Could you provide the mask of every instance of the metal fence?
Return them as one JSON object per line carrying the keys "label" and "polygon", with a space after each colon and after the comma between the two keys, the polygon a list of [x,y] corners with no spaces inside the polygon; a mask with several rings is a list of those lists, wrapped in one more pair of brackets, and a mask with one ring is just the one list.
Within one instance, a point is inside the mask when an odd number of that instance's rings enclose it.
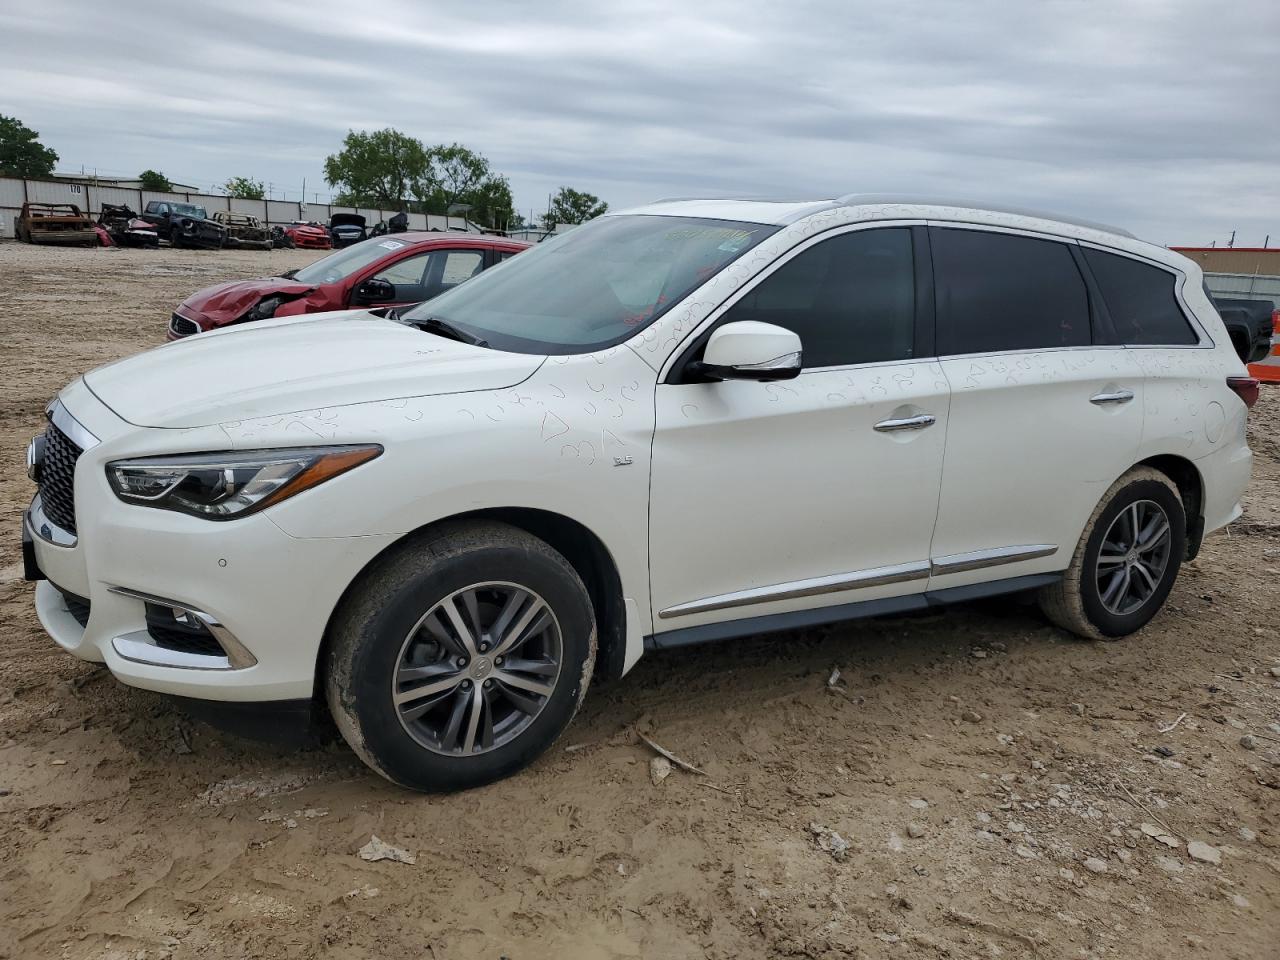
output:
{"label": "metal fence", "polygon": [[1206,284],[1213,294],[1226,297],[1236,297],[1245,299],[1270,300],[1276,306],[1280,306],[1280,276],[1241,274],[1205,273]]}
{"label": "metal fence", "polygon": [[[333,213],[356,213],[364,216],[369,227],[394,215],[400,211],[348,207],[277,200],[249,200],[197,193],[165,193],[80,182],[0,178],[0,238],[14,238],[16,220],[25,202],[72,203],[96,219],[104,203],[126,205],[140,213],[150,201],[159,200],[197,204],[204,207],[210,215],[219,209],[256,216],[269,226],[283,225],[297,221],[315,221],[326,224]],[[408,227],[412,230],[426,230],[482,232],[462,218],[410,213]]]}

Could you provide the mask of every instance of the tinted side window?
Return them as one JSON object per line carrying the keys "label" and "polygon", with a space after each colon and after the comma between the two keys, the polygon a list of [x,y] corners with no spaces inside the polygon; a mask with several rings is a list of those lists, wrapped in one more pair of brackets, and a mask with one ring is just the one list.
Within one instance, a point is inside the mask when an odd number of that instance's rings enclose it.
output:
{"label": "tinted side window", "polygon": [[935,228],[930,233],[935,275],[938,353],[945,355],[1088,345],[1092,342],[1087,288],[1068,247],[1062,243],[1012,235],[968,230]]}
{"label": "tinted side window", "polygon": [[1198,338],[1179,306],[1174,293],[1176,277],[1168,271],[1125,257],[1106,253],[1084,247],[1083,251],[1104,300],[1121,343],[1128,345],[1185,345],[1198,343]]}
{"label": "tinted side window", "polygon": [[483,264],[483,253],[479,251],[449,251],[442,254],[445,258],[441,275],[441,285],[445,289],[455,286],[477,274],[481,271]]}
{"label": "tinted side window", "polygon": [[753,320],[776,324],[794,331],[802,340],[804,368],[809,368],[906,359],[912,356],[914,338],[915,284],[911,233],[907,228],[888,228],[852,232],[828,239],[794,257],[757,286],[727,312],[721,322]]}
{"label": "tinted side window", "polygon": [[376,278],[386,280],[397,285],[413,285],[420,286],[424,284],[424,276],[428,265],[429,251],[399,261],[378,272]]}

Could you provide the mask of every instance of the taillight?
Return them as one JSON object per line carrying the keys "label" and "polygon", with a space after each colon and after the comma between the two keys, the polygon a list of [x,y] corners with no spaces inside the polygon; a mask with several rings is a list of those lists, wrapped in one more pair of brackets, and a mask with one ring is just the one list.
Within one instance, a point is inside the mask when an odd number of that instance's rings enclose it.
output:
{"label": "taillight", "polygon": [[1253,408],[1259,397],[1259,379],[1252,377],[1227,377],[1226,382],[1228,387],[1239,396],[1248,408]]}
{"label": "taillight", "polygon": [[1280,309],[1278,309],[1273,311],[1272,317],[1273,331],[1273,336],[1280,336]]}

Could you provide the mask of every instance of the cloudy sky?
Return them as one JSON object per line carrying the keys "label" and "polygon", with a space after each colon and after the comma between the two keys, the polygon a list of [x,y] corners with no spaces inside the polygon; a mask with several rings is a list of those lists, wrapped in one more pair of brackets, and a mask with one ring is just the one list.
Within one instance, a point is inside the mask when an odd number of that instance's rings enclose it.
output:
{"label": "cloudy sky", "polygon": [[1022,204],[1117,223],[1159,243],[1222,243],[1237,229],[1239,246],[1280,242],[1280,4],[1274,0],[967,0],[960,2],[817,0],[655,0],[610,4],[541,2],[429,3],[410,0],[237,0],[192,4],[160,0],[7,0],[0,9],[0,113],[16,114],[60,153],[60,168],[132,176],[147,166],[206,188],[236,174],[271,182],[274,196],[327,193],[321,166],[349,128],[396,127],[429,143],[459,141],[481,151],[510,179],[521,210],[543,210],[548,192],[563,184],[591,191],[619,207],[667,196],[830,196],[848,192],[912,192]]}

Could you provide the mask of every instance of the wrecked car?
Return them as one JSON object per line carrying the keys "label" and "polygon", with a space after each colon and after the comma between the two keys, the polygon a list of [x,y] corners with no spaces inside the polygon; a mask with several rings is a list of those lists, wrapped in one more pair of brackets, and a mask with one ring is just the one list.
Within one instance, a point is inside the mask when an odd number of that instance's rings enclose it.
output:
{"label": "wrecked car", "polygon": [[283,245],[291,248],[308,249],[332,249],[333,242],[327,229],[317,222],[295,221],[289,224],[274,228],[273,235],[277,237],[282,237],[288,242]]}
{"label": "wrecked car", "polygon": [[113,244],[121,247],[144,248],[156,248],[159,244],[159,236],[153,224],[142,219],[128,205],[103,203],[97,224]]}
{"label": "wrecked car", "polygon": [[63,204],[28,202],[22,205],[15,225],[17,240],[35,244],[46,244],[96,246],[99,240],[92,221],[76,204]]}
{"label": "wrecked car", "polygon": [[160,238],[167,240],[173,247],[187,247],[219,249],[224,245],[227,233],[226,228],[209,217],[205,208],[199,205],[166,201],[149,201],[141,218],[154,225]]}
{"label": "wrecked car", "polygon": [[167,334],[169,341],[234,324],[279,317],[360,308],[395,308],[428,300],[530,246],[526,243],[499,237],[418,232],[399,235],[394,239],[371,239],[349,246],[300,269],[279,276],[227,282],[201,290],[186,299],[171,316]]}
{"label": "wrecked car", "polygon": [[215,211],[212,219],[226,230],[225,246],[229,248],[248,248],[270,250],[274,246],[271,233],[256,216],[227,211]]}
{"label": "wrecked car", "polygon": [[403,211],[394,215],[387,220],[381,221],[375,225],[371,232],[371,236],[384,236],[388,234],[404,233],[408,231],[408,214]]}
{"label": "wrecked car", "polygon": [[367,239],[369,234],[366,228],[366,218],[360,214],[346,213],[336,213],[331,216],[329,223],[329,231],[334,249],[339,249]]}

